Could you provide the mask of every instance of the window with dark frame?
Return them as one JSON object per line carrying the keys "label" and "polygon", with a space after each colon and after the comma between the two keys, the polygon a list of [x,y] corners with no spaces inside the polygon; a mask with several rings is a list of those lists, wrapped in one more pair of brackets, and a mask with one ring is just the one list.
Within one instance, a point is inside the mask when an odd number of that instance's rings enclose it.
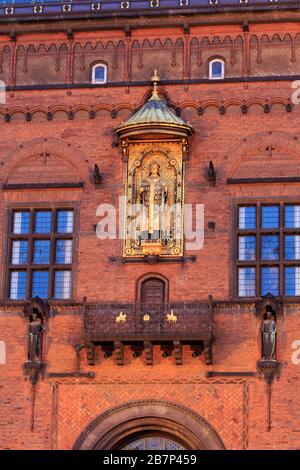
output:
{"label": "window with dark frame", "polygon": [[74,224],[74,210],[69,208],[43,209],[15,209],[10,212],[9,249],[8,272],[8,299],[13,300],[24,300],[38,296],[43,299],[67,300],[71,298],[71,290]]}
{"label": "window with dark frame", "polygon": [[238,216],[236,244],[237,290],[238,297],[256,297],[270,293],[275,296],[284,296],[289,297],[300,296],[300,205],[280,203],[267,204],[238,205]]}

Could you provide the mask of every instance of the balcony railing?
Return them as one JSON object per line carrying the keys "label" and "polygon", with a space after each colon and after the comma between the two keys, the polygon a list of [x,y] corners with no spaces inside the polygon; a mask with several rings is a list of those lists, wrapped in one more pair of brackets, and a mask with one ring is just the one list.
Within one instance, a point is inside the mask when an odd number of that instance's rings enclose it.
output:
{"label": "balcony railing", "polygon": [[183,341],[209,340],[212,338],[213,316],[211,305],[207,302],[191,302],[189,303],[155,304],[145,304],[97,303],[99,304],[88,303],[85,305],[84,324],[84,333],[85,339],[93,342],[122,341],[130,340],[141,341],[149,340],[154,341],[168,340],[172,341],[177,339]]}

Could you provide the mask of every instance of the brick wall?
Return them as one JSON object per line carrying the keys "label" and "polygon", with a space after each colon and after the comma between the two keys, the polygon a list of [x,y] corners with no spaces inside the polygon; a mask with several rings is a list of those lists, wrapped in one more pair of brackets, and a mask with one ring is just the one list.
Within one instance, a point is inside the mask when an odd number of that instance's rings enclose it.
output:
{"label": "brick wall", "polygon": [[0,79],[10,86],[54,85],[90,83],[91,79],[91,66],[99,60],[108,66],[107,82],[116,83],[127,81],[140,82],[147,81],[151,75],[155,66],[159,66],[161,78],[165,80],[199,80],[208,78],[208,61],[215,57],[222,57],[226,64],[226,78],[299,75],[300,39],[300,30],[296,22],[290,24],[288,30],[285,22],[262,24],[251,24],[249,32],[243,32],[242,24],[233,26],[217,25],[212,29],[205,26],[193,25],[184,33],[182,25],[172,28],[169,23],[163,31],[153,28],[139,28],[136,23],[130,23],[130,34],[127,38],[123,29],[116,30],[113,25],[105,31],[85,31],[75,32],[72,39],[67,39],[66,33],[53,33],[50,28],[45,34],[22,31],[14,43],[4,34],[0,43]]}
{"label": "brick wall", "polygon": [[[232,203],[237,198],[299,198],[299,184],[227,185],[227,177],[299,175],[299,110],[296,105],[289,114],[285,107],[291,97],[291,81],[271,82],[236,84],[169,85],[161,88],[168,96],[172,104],[182,109],[182,116],[194,124],[195,130],[186,167],[185,198],[188,203],[201,203],[205,205],[205,242],[202,250],[188,252],[197,256],[195,263],[150,265],[110,263],[108,256],[121,257],[121,240],[98,240],[94,230],[97,206],[102,203],[118,204],[118,199],[123,193],[126,164],[122,160],[119,148],[113,148],[114,128],[142,103],[149,91],[147,86],[88,89],[9,92],[6,107],[12,117],[10,122],[1,122],[0,163],[0,183],[48,182],[79,180],[84,182],[83,189],[10,190],[0,191],[0,227],[5,227],[5,207],[15,204],[73,202],[80,205],[76,283],[73,301],[80,303],[85,295],[91,301],[107,301],[134,302],[137,279],[149,272],[160,273],[169,279],[171,301],[206,300],[209,293],[217,300],[229,300],[232,295]],[[293,342],[298,339],[300,328],[297,304],[285,306],[283,316],[278,319],[278,358],[282,364],[281,379],[273,385],[271,432],[266,431],[267,403],[265,383],[257,378],[206,379],[206,371],[255,372],[260,353],[260,321],[251,305],[242,307],[230,306],[215,311],[215,343],[213,348],[214,366],[205,366],[203,355],[193,359],[189,347],[184,348],[184,365],[176,367],[174,357],[162,358],[159,346],[154,347],[154,366],[146,366],[144,356],[133,360],[131,349],[125,348],[125,366],[116,366],[114,357],[104,359],[103,352],[98,347],[95,367],[87,365],[85,353],[81,351],[81,366],[83,371],[95,370],[95,379],[51,379],[47,373],[76,371],[77,364],[74,346],[82,341],[83,318],[81,306],[55,306],[55,315],[47,324],[45,339],[46,378],[37,386],[35,408],[35,430],[30,432],[32,393],[30,384],[24,381],[22,367],[26,359],[26,329],[28,320],[24,319],[21,306],[4,306],[4,286],[6,253],[5,234],[1,231],[1,279],[0,340],[6,344],[6,364],[0,364],[0,448],[70,449],[81,432],[98,415],[108,409],[130,400],[159,398],[186,405],[206,418],[223,440],[227,448],[274,448],[295,449],[300,447],[298,385],[300,377],[299,366],[292,364]],[[206,170],[210,159],[214,162],[218,175],[216,187],[210,186],[206,179]],[[99,188],[95,188],[90,179],[91,170],[97,162],[104,179]],[[43,169],[42,152],[48,152],[51,158]],[[265,150],[270,145],[276,148],[271,161]],[[50,121],[45,120],[50,107],[56,117]],[[211,232],[206,225],[210,220],[216,223],[215,231]],[[33,119],[27,122],[24,117],[29,108]],[[246,102],[249,112],[242,115],[241,108]],[[96,119],[90,119],[90,109],[96,110]],[[67,111],[74,110],[74,119],[68,119]],[[270,103],[270,112],[265,112],[263,106]],[[224,116],[219,113],[222,106],[227,110]],[[150,67],[142,78],[149,79]]]}

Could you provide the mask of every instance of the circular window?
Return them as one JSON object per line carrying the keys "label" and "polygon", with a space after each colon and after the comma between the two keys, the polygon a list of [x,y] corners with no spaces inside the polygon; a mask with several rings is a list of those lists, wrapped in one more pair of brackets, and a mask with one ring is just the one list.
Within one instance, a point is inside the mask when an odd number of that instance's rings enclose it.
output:
{"label": "circular window", "polygon": [[175,441],[165,437],[155,436],[149,436],[136,439],[130,442],[121,448],[121,450],[186,450],[182,445]]}

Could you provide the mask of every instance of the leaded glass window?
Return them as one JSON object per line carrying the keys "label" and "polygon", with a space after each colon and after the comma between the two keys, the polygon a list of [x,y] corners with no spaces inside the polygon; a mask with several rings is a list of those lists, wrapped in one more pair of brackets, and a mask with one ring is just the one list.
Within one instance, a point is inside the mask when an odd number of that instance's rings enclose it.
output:
{"label": "leaded glass window", "polygon": [[165,437],[155,436],[148,436],[142,438],[136,439],[124,446],[121,450],[158,450],[156,451],[163,450],[185,450],[185,448],[179,443],[171,439]]}
{"label": "leaded glass window", "polygon": [[72,207],[65,209],[35,209],[11,210],[11,230],[9,231],[8,296],[11,300],[22,300],[38,296],[43,299],[52,298],[59,300],[66,300],[71,298],[72,278],[73,248],[74,222],[74,211]]}
{"label": "leaded glass window", "polygon": [[237,293],[238,297],[256,297],[270,293],[276,296],[300,296],[300,204],[287,204],[281,203],[267,204],[263,203],[239,205],[237,211],[236,265]]}

